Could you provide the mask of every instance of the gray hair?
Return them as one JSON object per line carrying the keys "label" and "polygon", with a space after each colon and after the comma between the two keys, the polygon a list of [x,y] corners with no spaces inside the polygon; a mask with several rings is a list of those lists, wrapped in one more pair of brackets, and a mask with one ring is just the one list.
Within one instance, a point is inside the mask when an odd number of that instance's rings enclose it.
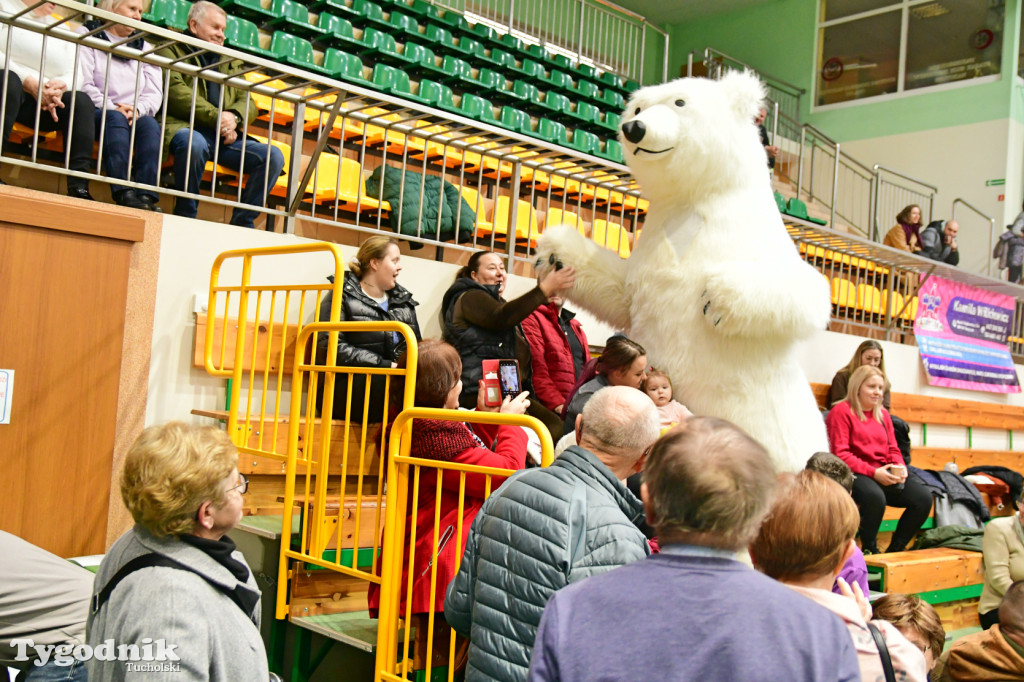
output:
{"label": "gray hair", "polygon": [[188,22],[195,21],[198,25],[210,10],[214,10],[226,17],[226,11],[216,4],[207,0],[197,0],[193,4],[188,13],[187,18]]}
{"label": "gray hair", "polygon": [[123,4],[128,0],[101,0],[97,5],[98,8],[107,11],[114,12]]}
{"label": "gray hair", "polygon": [[650,445],[657,440],[660,428],[658,411],[652,400],[645,394],[637,389],[625,386],[610,386],[598,390],[586,403],[582,412],[583,422],[580,445],[591,450],[636,461]]}
{"label": "gray hair", "polygon": [[748,545],[756,535],[774,500],[776,485],[776,473],[765,449],[745,432],[725,420],[707,417],[693,417],[658,440],[648,457],[643,476],[648,489],[648,512],[653,518],[653,525],[661,537],[683,538],[687,543],[736,550]]}

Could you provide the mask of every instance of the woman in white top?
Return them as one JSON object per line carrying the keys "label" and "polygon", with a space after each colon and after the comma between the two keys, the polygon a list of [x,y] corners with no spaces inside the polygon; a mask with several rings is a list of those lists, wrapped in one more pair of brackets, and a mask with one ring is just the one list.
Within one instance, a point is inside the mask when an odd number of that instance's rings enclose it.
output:
{"label": "woman in white top", "polygon": [[[95,126],[94,104],[84,92],[72,88],[81,86],[81,78],[75,78],[75,44],[25,29],[13,28],[8,47],[8,24],[0,24],[0,64],[7,67],[7,85],[3,103],[3,121],[0,142],[7,143],[15,121],[35,129],[37,105],[39,109],[38,130],[43,131],[62,130],[65,152],[69,152],[69,169],[89,173]],[[24,19],[46,26],[57,22],[51,15],[54,9],[53,3],[44,3],[24,15]],[[91,200],[86,179],[68,176],[68,196]],[[0,13],[10,16],[24,13],[28,6],[21,0],[0,0]]]}

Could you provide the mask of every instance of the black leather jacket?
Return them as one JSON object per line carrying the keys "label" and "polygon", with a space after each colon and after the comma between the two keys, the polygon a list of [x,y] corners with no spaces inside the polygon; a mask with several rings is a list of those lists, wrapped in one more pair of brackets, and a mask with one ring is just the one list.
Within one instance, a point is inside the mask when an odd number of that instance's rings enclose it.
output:
{"label": "black leather jacket", "polygon": [[[342,290],[341,321],[399,321],[411,326],[417,340],[422,339],[414,307],[418,304],[407,289],[398,284],[388,292],[388,311],[384,310],[362,290],[357,277],[351,272],[346,272]],[[375,367],[389,368],[406,349],[405,338],[399,335],[397,343],[390,331],[339,333],[336,364],[340,366]],[[382,416],[384,378],[376,377],[372,383],[370,412],[372,422],[380,421]],[[335,419],[345,419],[344,398],[346,387],[346,375],[338,373],[336,377],[333,415]],[[362,417],[365,378],[357,376],[353,383],[352,410],[349,418],[358,419]],[[325,363],[327,355],[328,334],[320,333],[317,340],[317,363]],[[317,320],[325,322],[329,319],[332,297],[330,292],[321,303]],[[322,408],[323,376],[317,384],[317,410]]]}

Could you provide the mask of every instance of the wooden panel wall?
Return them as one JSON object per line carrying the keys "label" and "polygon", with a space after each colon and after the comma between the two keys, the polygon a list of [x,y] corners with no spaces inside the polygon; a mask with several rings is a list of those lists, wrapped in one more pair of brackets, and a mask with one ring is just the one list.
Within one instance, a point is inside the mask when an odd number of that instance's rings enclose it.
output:
{"label": "wooden panel wall", "polygon": [[105,548],[112,458],[115,436],[129,268],[133,243],[142,239],[145,219],[110,213],[102,206],[55,196],[31,199],[4,195],[0,235],[0,368],[16,370],[10,425],[0,425],[0,527],[62,556],[103,552]]}

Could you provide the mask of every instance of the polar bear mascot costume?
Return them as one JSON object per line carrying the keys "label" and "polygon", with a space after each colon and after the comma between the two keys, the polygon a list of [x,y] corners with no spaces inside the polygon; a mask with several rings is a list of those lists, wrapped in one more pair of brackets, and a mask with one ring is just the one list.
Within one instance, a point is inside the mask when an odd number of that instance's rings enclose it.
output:
{"label": "polar bear mascot costume", "polygon": [[623,115],[620,135],[628,163],[651,205],[635,249],[627,260],[581,236],[575,229],[563,226],[547,230],[537,246],[542,270],[557,262],[577,268],[576,283],[566,297],[616,328],[625,331],[646,347],[652,363],[672,376],[677,398],[697,414],[723,418],[740,426],[766,447],[780,471],[798,471],[814,452],[829,449],[824,425],[807,380],[797,360],[797,342],[826,327],[830,317],[830,298],[826,278],[800,258],[784,227],[773,196],[763,147],[753,120],[765,95],[763,86],[753,74],[732,72],[720,80],[685,78],[635,91]]}

